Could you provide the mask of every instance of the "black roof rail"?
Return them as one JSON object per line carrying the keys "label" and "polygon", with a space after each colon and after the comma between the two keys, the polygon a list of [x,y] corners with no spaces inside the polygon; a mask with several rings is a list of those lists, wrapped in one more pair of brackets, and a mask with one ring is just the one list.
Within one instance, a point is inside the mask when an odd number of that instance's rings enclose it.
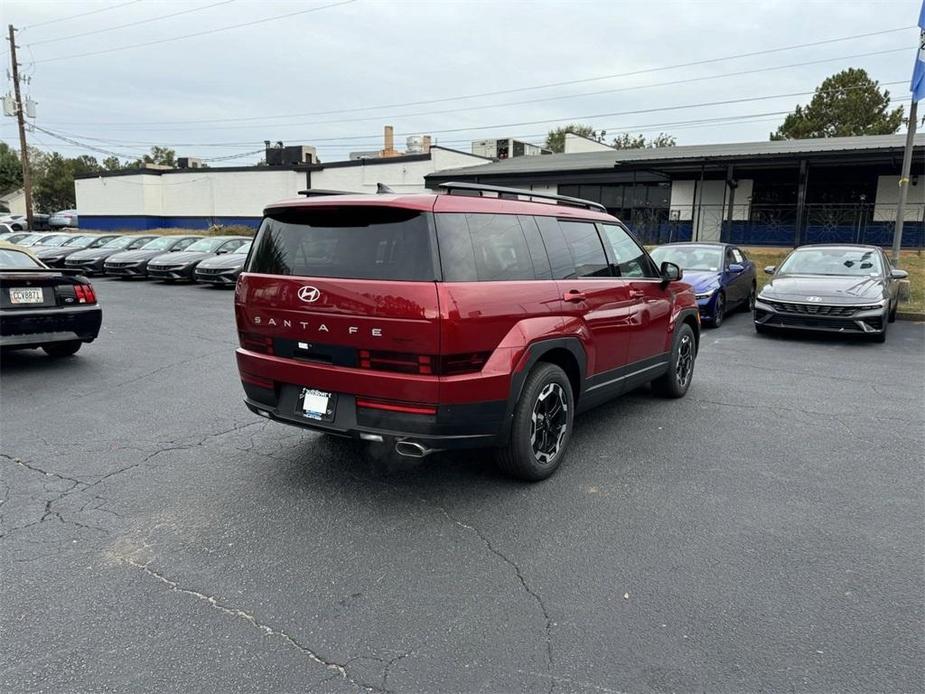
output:
{"label": "black roof rail", "polygon": [[518,199],[522,196],[553,200],[563,204],[596,210],[606,213],[607,209],[603,204],[578,198],[550,193],[476,183],[462,182],[446,182],[437,185],[453,195],[453,191],[460,191],[464,193],[478,193],[481,197],[484,192],[498,193],[498,197]]}
{"label": "black roof rail", "polygon": [[308,197],[325,196],[348,195],[362,194],[357,192],[323,189],[306,189],[298,191],[298,194]]}

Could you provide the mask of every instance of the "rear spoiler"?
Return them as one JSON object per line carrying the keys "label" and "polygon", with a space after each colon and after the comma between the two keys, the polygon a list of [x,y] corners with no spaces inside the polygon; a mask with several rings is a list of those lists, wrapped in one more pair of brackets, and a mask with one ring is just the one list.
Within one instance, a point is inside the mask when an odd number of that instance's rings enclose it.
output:
{"label": "rear spoiler", "polygon": [[73,268],[0,268],[0,275],[11,274],[40,274],[44,273],[49,274],[59,274],[69,276],[77,276],[85,274],[84,270]]}

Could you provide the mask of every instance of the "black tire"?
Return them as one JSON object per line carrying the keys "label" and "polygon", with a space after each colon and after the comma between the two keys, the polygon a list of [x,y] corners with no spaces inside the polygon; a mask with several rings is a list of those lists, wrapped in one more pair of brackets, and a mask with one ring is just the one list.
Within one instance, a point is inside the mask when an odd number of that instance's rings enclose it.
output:
{"label": "black tire", "polygon": [[897,315],[898,305],[894,305],[890,311],[888,317],[888,323],[892,323],[896,321]]}
{"label": "black tire", "polygon": [[722,291],[718,293],[714,302],[714,308],[712,317],[709,321],[709,325],[713,328],[718,328],[722,325],[726,311],[726,302],[725,295]]}
{"label": "black tire", "polygon": [[748,312],[753,312],[755,307],[756,297],[757,293],[756,286],[752,285],[750,292],[745,302],[745,307]]}
{"label": "black tire", "polygon": [[70,356],[76,353],[81,347],[83,343],[79,340],[72,340],[63,342],[51,343],[41,346],[48,356],[56,358],[60,358]]}
{"label": "black tire", "polygon": [[[547,478],[556,471],[565,455],[572,431],[574,412],[574,398],[570,381],[564,371],[554,364],[539,362],[527,377],[519,400],[514,410],[509,441],[506,446],[496,449],[496,459],[498,466],[504,473],[526,481],[539,481]],[[538,420],[542,429],[536,429]],[[560,409],[556,411],[557,400]]]}
{"label": "black tire", "polygon": [[674,398],[683,397],[689,388],[693,375],[697,351],[697,344],[693,330],[687,323],[681,323],[676,330],[668,372],[651,382],[654,393],[663,397]]}

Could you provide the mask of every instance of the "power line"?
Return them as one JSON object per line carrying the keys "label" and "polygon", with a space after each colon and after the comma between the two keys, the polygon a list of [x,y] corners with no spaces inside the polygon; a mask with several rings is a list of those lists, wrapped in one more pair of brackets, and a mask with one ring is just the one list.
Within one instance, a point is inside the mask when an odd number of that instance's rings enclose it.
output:
{"label": "power line", "polygon": [[96,14],[116,9],[141,2],[141,0],[128,0],[130,1],[86,12],[55,19],[45,21],[30,25],[22,28],[23,30],[30,29],[51,24]]}
{"label": "power line", "polygon": [[209,5],[188,9],[168,14],[128,23],[120,25],[106,27],[90,31],[33,42],[28,45],[32,47],[76,38],[78,38],[154,22],[178,16],[196,12],[222,5],[228,4],[237,0],[223,0],[220,2],[216,2]]}
{"label": "power line", "polygon": [[[492,129],[499,129],[522,126],[601,118],[616,116],[633,115],[663,111],[672,111],[713,106],[721,106],[784,98],[807,96],[816,92],[797,92],[706,102],[639,109],[617,112],[564,116],[546,119],[508,123],[500,123],[488,125],[445,129],[429,129],[425,128],[407,132],[395,133],[397,137],[417,134],[423,130],[431,134],[465,132]],[[301,138],[315,143],[336,140],[349,140],[370,139],[378,135],[363,135],[334,138]],[[883,87],[908,83],[906,79],[883,83]],[[867,88],[864,85],[845,89]]]}
{"label": "power line", "polygon": [[[457,96],[390,104],[324,111],[231,118],[166,121],[137,121],[129,122],[95,121],[94,125],[179,125],[205,123],[259,121],[270,119],[342,114],[374,110],[440,103],[544,89],[619,78],[702,65],[737,59],[846,41],[908,30],[915,26],[906,26],[897,28],[840,37],[813,42],[762,50],[677,64],[660,66],[628,72],[557,82]],[[76,122],[58,121],[64,125]],[[88,124],[88,121],[79,121],[80,124]]]}
{"label": "power line", "polygon": [[[676,121],[617,126],[602,129],[608,131],[633,131],[669,127],[686,127],[704,125],[720,125],[758,118],[778,117],[785,115],[790,111],[774,111],[769,112],[742,114]],[[167,146],[172,148],[189,147],[226,147],[243,146],[254,143],[254,140],[210,143],[149,141],[125,140],[116,140],[85,135],[59,132],[58,134],[81,140],[87,140],[113,146],[139,147],[152,146]],[[367,142],[342,144],[343,147],[381,146],[381,140]],[[518,134],[517,139],[545,137],[546,133]],[[469,142],[471,138],[446,139],[441,142],[460,143]]]}
{"label": "power line", "polygon": [[[908,30],[914,26],[907,26],[895,28],[793,45],[694,61],[606,75],[536,85],[524,87],[418,101],[326,111],[314,111],[302,113],[276,114],[265,116],[251,116],[239,118],[220,118],[174,121],[95,121],[95,125],[179,125],[203,123],[243,122],[282,118],[299,118],[307,116],[319,116],[352,113],[390,108],[397,108],[449,102],[503,94],[509,94],[620,78],[714,63],[828,44]],[[866,55],[875,55],[880,52],[847,57],[862,57]],[[69,121],[59,121],[63,126]]]}
{"label": "power line", "polygon": [[296,16],[353,3],[357,0],[340,0],[340,1],[303,10],[223,27],[218,27],[203,31],[146,42],[116,47],[78,54],[48,58],[36,62],[36,64],[65,60],[111,53],[119,51],[144,47],[190,38],[246,27]]}
{"label": "power line", "polygon": [[[585,93],[553,96],[468,107],[464,110],[456,109],[446,109],[399,114],[390,114],[367,116],[356,118],[303,122],[281,123],[266,123],[268,127],[310,126],[360,122],[374,120],[385,120],[434,115],[467,113],[472,111],[530,104],[611,94],[697,82],[713,80],[805,66],[899,52],[907,52],[909,48],[903,47],[846,56],[745,70],[728,73],[690,78],[665,82],[637,85]],[[158,127],[157,130],[175,130],[214,129],[216,126],[203,126],[202,128],[184,127]],[[231,126],[218,126],[223,130],[255,128],[258,124]]]}

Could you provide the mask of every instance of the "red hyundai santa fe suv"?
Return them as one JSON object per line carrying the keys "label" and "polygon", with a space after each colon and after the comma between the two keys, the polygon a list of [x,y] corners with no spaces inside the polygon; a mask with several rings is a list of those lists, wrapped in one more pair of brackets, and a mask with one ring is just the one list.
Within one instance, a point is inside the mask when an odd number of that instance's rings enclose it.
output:
{"label": "red hyundai santa fe suv", "polygon": [[573,198],[477,184],[447,183],[440,194],[337,194],[332,191],[304,191],[305,197],[269,205],[235,290],[235,310],[240,343],[237,359],[248,407],[259,415],[289,424],[389,445],[402,455],[420,457],[442,449],[494,447],[501,470],[526,480],[545,479],[561,465],[576,414],[649,381],[661,396],[682,397],[690,386],[699,340],[699,310],[690,286],[681,282],[681,269],[668,262],[658,268],[622,223],[598,204]]}

